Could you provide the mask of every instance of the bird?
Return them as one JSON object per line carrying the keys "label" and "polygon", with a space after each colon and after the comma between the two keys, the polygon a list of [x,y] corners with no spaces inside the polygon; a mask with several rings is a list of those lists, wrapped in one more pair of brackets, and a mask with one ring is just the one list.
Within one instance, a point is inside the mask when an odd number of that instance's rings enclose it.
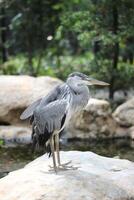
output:
{"label": "bird", "polygon": [[26,108],[23,112],[20,117],[21,121],[30,118],[32,126],[32,141],[35,148],[43,147],[49,155],[49,157],[52,155],[53,164],[52,169],[56,172],[61,169],[68,169],[72,167],[69,166],[69,162],[63,164],[61,163],[59,147],[59,140],[61,132],[67,127],[71,120],[75,115],[83,110],[86,106],[90,98],[90,92],[88,86],[91,85],[97,85],[108,86],[109,84],[105,82],[97,80],[86,75],[86,74],[79,72],[74,72],[69,74],[65,82],[57,86],[45,96],[39,99]]}

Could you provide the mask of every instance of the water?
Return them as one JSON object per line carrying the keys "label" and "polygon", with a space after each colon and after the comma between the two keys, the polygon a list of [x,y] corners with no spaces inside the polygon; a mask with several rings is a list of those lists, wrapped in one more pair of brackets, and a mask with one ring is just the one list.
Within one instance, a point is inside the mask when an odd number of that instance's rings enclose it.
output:
{"label": "water", "polygon": [[[101,140],[97,141],[89,140],[71,140],[67,142],[68,143],[64,142],[61,144],[61,149],[66,151],[70,150],[91,151],[97,153],[97,154],[109,157],[117,157],[123,159],[127,159],[133,161],[134,161],[134,141],[133,141],[129,139],[113,139],[111,140]],[[8,147],[0,147],[0,178],[4,177],[6,175],[11,171],[21,168],[26,164],[41,155],[41,153],[32,153],[30,145],[24,145],[26,146]]]}

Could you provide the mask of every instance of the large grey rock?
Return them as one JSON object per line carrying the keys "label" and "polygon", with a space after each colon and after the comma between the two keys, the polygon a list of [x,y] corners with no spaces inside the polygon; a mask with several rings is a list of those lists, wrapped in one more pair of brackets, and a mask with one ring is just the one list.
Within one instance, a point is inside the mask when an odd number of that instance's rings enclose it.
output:
{"label": "large grey rock", "polygon": [[[117,108],[112,115],[113,115],[113,117],[117,124],[116,135],[117,136],[119,132],[120,132],[122,136],[124,131],[124,136],[127,136],[133,139],[134,139],[134,98],[131,98],[131,99],[127,101],[118,107]],[[121,131],[118,131],[119,130]]]}
{"label": "large grey rock", "polygon": [[13,144],[17,143],[15,144],[23,144],[30,143],[31,141],[31,132],[32,132],[30,128],[22,126],[15,126],[11,125],[9,126],[0,126],[0,139],[4,140],[5,141],[7,145]]}
{"label": "large grey rock", "polygon": [[29,105],[34,101],[47,94],[53,88],[57,85],[61,83],[61,81],[55,78],[45,77],[38,77],[36,78],[28,76],[0,76],[0,124],[15,124],[22,123],[19,119],[19,117],[22,111]]}
{"label": "large grey rock", "polygon": [[[63,137],[68,138],[79,138],[83,139],[87,138],[108,138],[127,137],[134,138],[134,128],[122,127],[115,121],[112,115],[112,114],[109,102],[104,100],[91,99],[86,107],[84,111],[74,117],[71,121],[69,126],[66,130],[66,134],[63,135]],[[24,124],[21,124],[16,126],[14,125],[4,126],[0,126],[0,138],[5,140],[6,142],[29,143],[31,142],[31,129],[27,123],[27,126],[21,126]]]}
{"label": "large grey rock", "polygon": [[94,99],[93,98],[89,100],[88,104],[84,110],[73,118],[69,127],[68,133],[68,137],[90,138],[99,138],[97,137],[104,138],[108,138],[115,137],[116,132],[117,124],[113,118],[112,115],[110,104],[108,101],[104,100],[100,100]]}
{"label": "large grey rock", "polygon": [[133,98],[129,100],[118,107],[117,108],[113,114],[113,116],[118,123],[122,126],[128,127],[134,125],[134,98]]}
{"label": "large grey rock", "polygon": [[[0,125],[5,125],[10,124],[14,126],[19,125],[21,128],[21,132],[18,128],[16,129],[13,127],[8,126],[7,128],[1,127],[0,139],[6,129],[5,139],[7,134],[8,139],[11,132],[11,137],[14,136],[19,139],[22,132],[22,139],[24,135],[30,134],[30,129],[26,129],[21,126],[26,125],[26,122],[20,121],[19,117],[22,111],[29,105],[34,101],[45,95],[57,85],[63,82],[55,78],[45,77],[38,77],[36,78],[28,76],[0,76]],[[103,138],[124,137],[129,136],[134,138],[134,129],[130,129],[126,127],[134,124],[133,109],[134,101],[133,99],[129,102],[123,105],[116,110],[112,117],[112,113],[109,102],[104,100],[91,99],[88,104],[84,111],[83,111],[78,115],[72,119],[68,131],[67,138],[74,138],[76,137],[81,138],[99,138],[97,137]]]}
{"label": "large grey rock", "polygon": [[47,156],[43,156],[37,159],[29,164],[24,168],[13,172],[4,178],[0,179],[0,199],[4,200],[63,200],[73,199],[74,200],[127,200],[134,199],[134,163],[127,160],[123,160],[103,157],[90,152],[80,152],[76,151],[72,152],[61,152],[62,161],[65,162],[72,159],[72,165],[79,168],[76,170],[61,171],[57,174],[49,171],[49,166],[52,162],[52,160],[47,158]]}
{"label": "large grey rock", "polygon": [[93,98],[89,100],[88,104],[84,110],[73,118],[70,125],[68,130],[67,137],[72,138],[92,138],[96,139],[101,138],[124,138],[129,137],[133,139],[134,139],[134,127],[122,126],[120,124],[115,118],[114,114],[112,114],[112,112],[111,107],[109,102],[105,100],[93,99]]}

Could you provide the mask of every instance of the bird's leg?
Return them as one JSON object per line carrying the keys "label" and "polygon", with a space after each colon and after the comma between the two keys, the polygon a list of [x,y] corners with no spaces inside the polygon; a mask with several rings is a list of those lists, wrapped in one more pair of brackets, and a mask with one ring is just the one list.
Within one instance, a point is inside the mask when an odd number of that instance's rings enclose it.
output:
{"label": "bird's leg", "polygon": [[[60,166],[64,167],[71,163],[71,161],[67,162],[68,163],[61,164],[60,158],[59,147],[59,133],[55,135],[56,151],[57,155],[58,166],[60,167]],[[68,167],[69,167],[69,166],[68,165]],[[71,166],[70,165],[70,167],[71,167]]]}
{"label": "bird's leg", "polygon": [[60,159],[59,148],[59,134],[57,134],[55,135],[56,141],[55,140],[56,145],[56,149],[57,157],[58,165],[61,165]]}
{"label": "bird's leg", "polygon": [[50,146],[52,154],[53,164],[54,171],[57,173],[57,169],[55,156],[54,147],[54,140],[53,135],[50,139]]}

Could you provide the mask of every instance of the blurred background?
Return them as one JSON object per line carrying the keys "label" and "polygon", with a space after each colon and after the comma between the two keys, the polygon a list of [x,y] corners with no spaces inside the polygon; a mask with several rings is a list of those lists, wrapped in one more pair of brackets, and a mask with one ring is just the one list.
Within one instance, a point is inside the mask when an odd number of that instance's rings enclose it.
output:
{"label": "blurred background", "polygon": [[72,123],[62,144],[62,149],[67,150],[75,149],[80,150],[90,150],[102,155],[109,156],[116,156],[129,159],[134,161],[134,146],[133,142],[134,134],[134,45],[134,0],[72,0],[68,1],[56,0],[27,0],[23,1],[19,0],[0,0],[0,114],[0,172],[2,176],[14,169],[17,169],[36,157],[39,154],[32,154],[28,146],[21,143],[29,143],[30,131],[24,123],[19,121],[19,115],[30,103],[49,92],[51,88],[65,80],[68,74],[74,71],[79,71],[96,78],[110,83],[109,88],[91,88],[91,93],[93,97],[100,100],[92,100],[85,111],[78,116]]}

